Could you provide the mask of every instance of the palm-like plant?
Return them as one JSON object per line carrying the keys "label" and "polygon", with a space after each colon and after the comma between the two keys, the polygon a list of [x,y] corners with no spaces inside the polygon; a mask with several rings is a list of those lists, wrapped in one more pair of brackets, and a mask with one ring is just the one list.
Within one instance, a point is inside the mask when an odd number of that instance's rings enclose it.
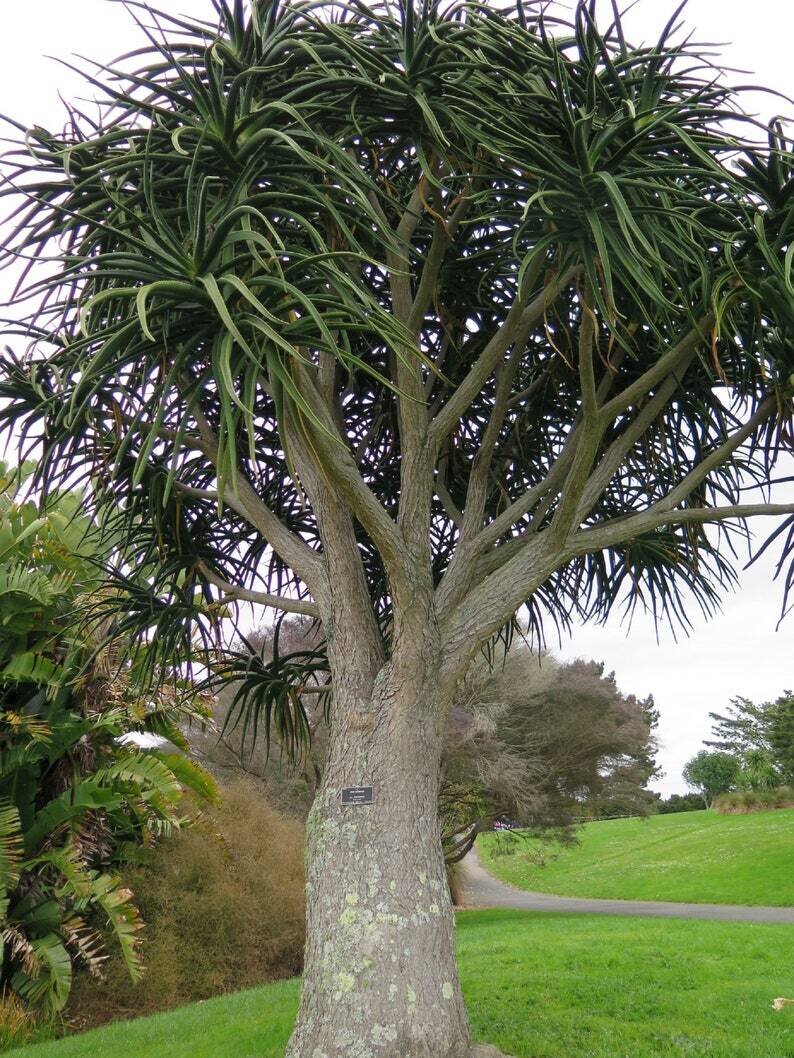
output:
{"label": "palm-like plant", "polygon": [[182,822],[180,802],[185,784],[208,797],[214,792],[209,778],[185,758],[141,749],[122,739],[132,733],[166,733],[183,742],[177,726],[189,713],[176,697],[151,706],[136,693],[131,671],[111,665],[108,644],[100,652],[74,610],[85,605],[99,583],[96,544],[90,521],[80,514],[81,496],[52,494],[44,508],[15,499],[12,475],[4,475],[0,504],[0,883],[0,976],[4,985],[50,1016],[68,1000],[74,959],[99,974],[104,959],[106,933],[114,935],[132,975],[139,973],[138,931],[141,924],[129,891],[121,887],[112,869],[138,849]]}
{"label": "palm-like plant", "polygon": [[[793,514],[792,504],[742,503],[747,486],[766,487],[787,445],[794,383],[792,258],[794,162],[780,125],[761,136],[701,49],[676,39],[673,18],[654,47],[632,46],[615,11],[599,30],[594,3],[581,1],[570,25],[547,17],[534,6],[402,0],[392,4],[215,1],[218,25],[147,15],[148,46],[91,79],[107,100],[97,120],[73,109],[65,134],[30,129],[9,174],[8,194],[23,195],[11,251],[53,266],[27,288],[36,305],[22,331],[35,350],[4,362],[5,418],[44,443],[38,478],[50,484],[92,475],[127,587],[123,622],[144,646],[151,672],[186,663],[212,609],[242,599],[320,618],[333,684],[329,757],[310,828],[309,927],[304,999],[290,1056],[342,1053],[360,1027],[375,1026],[381,1055],[463,1055],[469,1038],[455,968],[436,812],[441,731],[458,681],[473,654],[525,609],[533,631],[577,617],[604,619],[621,599],[685,626],[691,601],[709,613],[733,577],[729,548],[752,514]],[[285,732],[300,701],[266,670],[250,683]],[[378,804],[350,812],[339,791],[362,784],[375,786]]]}

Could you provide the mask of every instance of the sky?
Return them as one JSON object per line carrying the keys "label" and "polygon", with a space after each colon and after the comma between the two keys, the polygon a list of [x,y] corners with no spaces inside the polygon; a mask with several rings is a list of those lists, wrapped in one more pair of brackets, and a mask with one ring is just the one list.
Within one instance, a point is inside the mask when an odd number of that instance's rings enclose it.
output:
{"label": "sky", "polygon": [[[629,631],[615,617],[604,627],[578,627],[556,653],[563,658],[582,656],[603,660],[625,693],[653,694],[661,713],[659,758],[666,774],[655,786],[665,794],[684,791],[681,767],[700,747],[710,730],[709,711],[722,711],[734,694],[762,700],[777,696],[785,687],[794,687],[794,614],[776,630],[781,604],[781,585],[772,583],[772,559],[743,574],[739,590],[725,600],[722,613],[710,620],[694,619],[691,636],[674,641],[669,631],[662,631],[658,640],[651,620],[637,615]],[[35,0],[13,4],[6,1],[3,12],[3,61],[0,65],[0,114],[8,114],[24,124],[60,127],[63,113],[58,93],[68,99],[87,98],[82,78],[47,56],[68,60],[79,54],[103,63],[138,46],[141,38],[129,14],[118,0]],[[794,38],[794,4],[787,0],[691,0],[683,16],[697,40],[717,43],[722,65],[746,72],[733,78],[737,83],[759,82],[788,96],[794,95],[790,41]],[[676,5],[670,0],[641,0],[627,17],[630,38],[651,42]],[[155,0],[155,6],[170,13],[209,16],[210,0]],[[759,93],[744,102],[764,118],[794,109],[775,97]],[[602,0],[606,18],[610,6]]]}

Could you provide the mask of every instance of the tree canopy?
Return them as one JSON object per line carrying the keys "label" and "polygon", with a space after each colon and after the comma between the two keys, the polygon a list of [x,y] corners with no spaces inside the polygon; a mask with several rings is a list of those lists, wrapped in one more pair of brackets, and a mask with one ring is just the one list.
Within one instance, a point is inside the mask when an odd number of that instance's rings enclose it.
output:
{"label": "tree canopy", "polygon": [[740,696],[732,699],[725,714],[709,713],[713,723],[712,740],[706,742],[707,746],[734,754],[748,761],[752,771],[758,772],[758,782],[765,775],[764,785],[794,783],[794,695],[786,689],[776,700],[757,703]]}
{"label": "tree canopy", "polygon": [[[764,143],[701,49],[674,36],[675,15],[654,47],[630,47],[618,20],[599,32],[593,3],[581,3],[571,26],[520,5],[517,14],[475,5],[341,6],[258,3],[250,11],[215,0],[221,27],[155,14],[148,46],[88,79],[105,100],[97,118],[73,108],[63,134],[31,129],[10,167],[6,193],[24,194],[7,254],[53,261],[48,277],[34,271],[26,295],[35,306],[21,333],[34,340],[32,352],[5,356],[2,387],[6,421],[45,444],[41,481],[93,474],[98,504],[114,511],[127,560],[140,570],[144,593],[169,605],[140,605],[142,623],[203,620],[194,598],[303,596],[317,588],[323,545],[310,476],[321,474],[351,510],[368,592],[380,616],[388,614],[401,578],[397,530],[429,506],[409,535],[414,549],[427,524],[433,580],[450,609],[469,594],[486,605],[488,632],[525,602],[535,624],[606,615],[621,595],[682,623],[690,594],[708,611],[733,574],[723,546],[703,525],[756,511],[740,502],[747,483],[767,483],[785,441],[792,388],[792,157],[779,124]],[[541,580],[526,575],[538,540],[559,542]],[[316,612],[314,602],[280,598],[279,607]]]}

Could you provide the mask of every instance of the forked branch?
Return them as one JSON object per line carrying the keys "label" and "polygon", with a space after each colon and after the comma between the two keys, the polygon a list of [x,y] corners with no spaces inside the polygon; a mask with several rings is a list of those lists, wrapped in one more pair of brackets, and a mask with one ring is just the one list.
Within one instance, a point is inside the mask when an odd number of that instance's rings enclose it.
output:
{"label": "forked branch", "polygon": [[236,586],[214,573],[204,562],[200,562],[198,568],[205,579],[223,592],[221,603],[239,601],[244,601],[280,610],[284,612],[303,615],[319,619],[319,610],[316,604],[310,601],[286,597]]}
{"label": "forked branch", "polygon": [[518,295],[502,324],[493,335],[460,384],[446,401],[430,425],[429,438],[431,449],[437,450],[442,441],[452,430],[495,370],[501,358],[526,329],[541,319],[551,304],[568,287],[579,271],[579,266],[572,266],[553,280],[527,305]]}

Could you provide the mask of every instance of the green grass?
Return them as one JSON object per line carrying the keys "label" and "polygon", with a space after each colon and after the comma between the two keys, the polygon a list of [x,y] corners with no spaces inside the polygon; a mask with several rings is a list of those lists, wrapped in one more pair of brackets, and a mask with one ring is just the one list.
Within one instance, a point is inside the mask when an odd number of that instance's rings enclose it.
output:
{"label": "green grass", "polygon": [[[794,995],[794,967],[791,956],[794,927],[756,924],[532,914],[510,911],[463,912],[459,917],[458,940],[463,984],[475,1034],[520,1058],[794,1058],[794,1008],[773,1013],[770,1000],[779,995]],[[281,1058],[297,1005],[298,982],[290,981],[204,1002],[179,1010],[12,1052],[13,1058]]]}
{"label": "green grass", "polygon": [[546,866],[537,866],[528,855],[538,844],[519,841],[510,855],[498,855],[500,834],[483,835],[477,843],[484,863],[497,878],[523,889],[583,897],[783,906],[794,906],[794,808],[741,815],[720,815],[706,811],[656,816],[648,819],[609,820],[585,825],[579,833],[580,845],[560,850],[549,846]]}

